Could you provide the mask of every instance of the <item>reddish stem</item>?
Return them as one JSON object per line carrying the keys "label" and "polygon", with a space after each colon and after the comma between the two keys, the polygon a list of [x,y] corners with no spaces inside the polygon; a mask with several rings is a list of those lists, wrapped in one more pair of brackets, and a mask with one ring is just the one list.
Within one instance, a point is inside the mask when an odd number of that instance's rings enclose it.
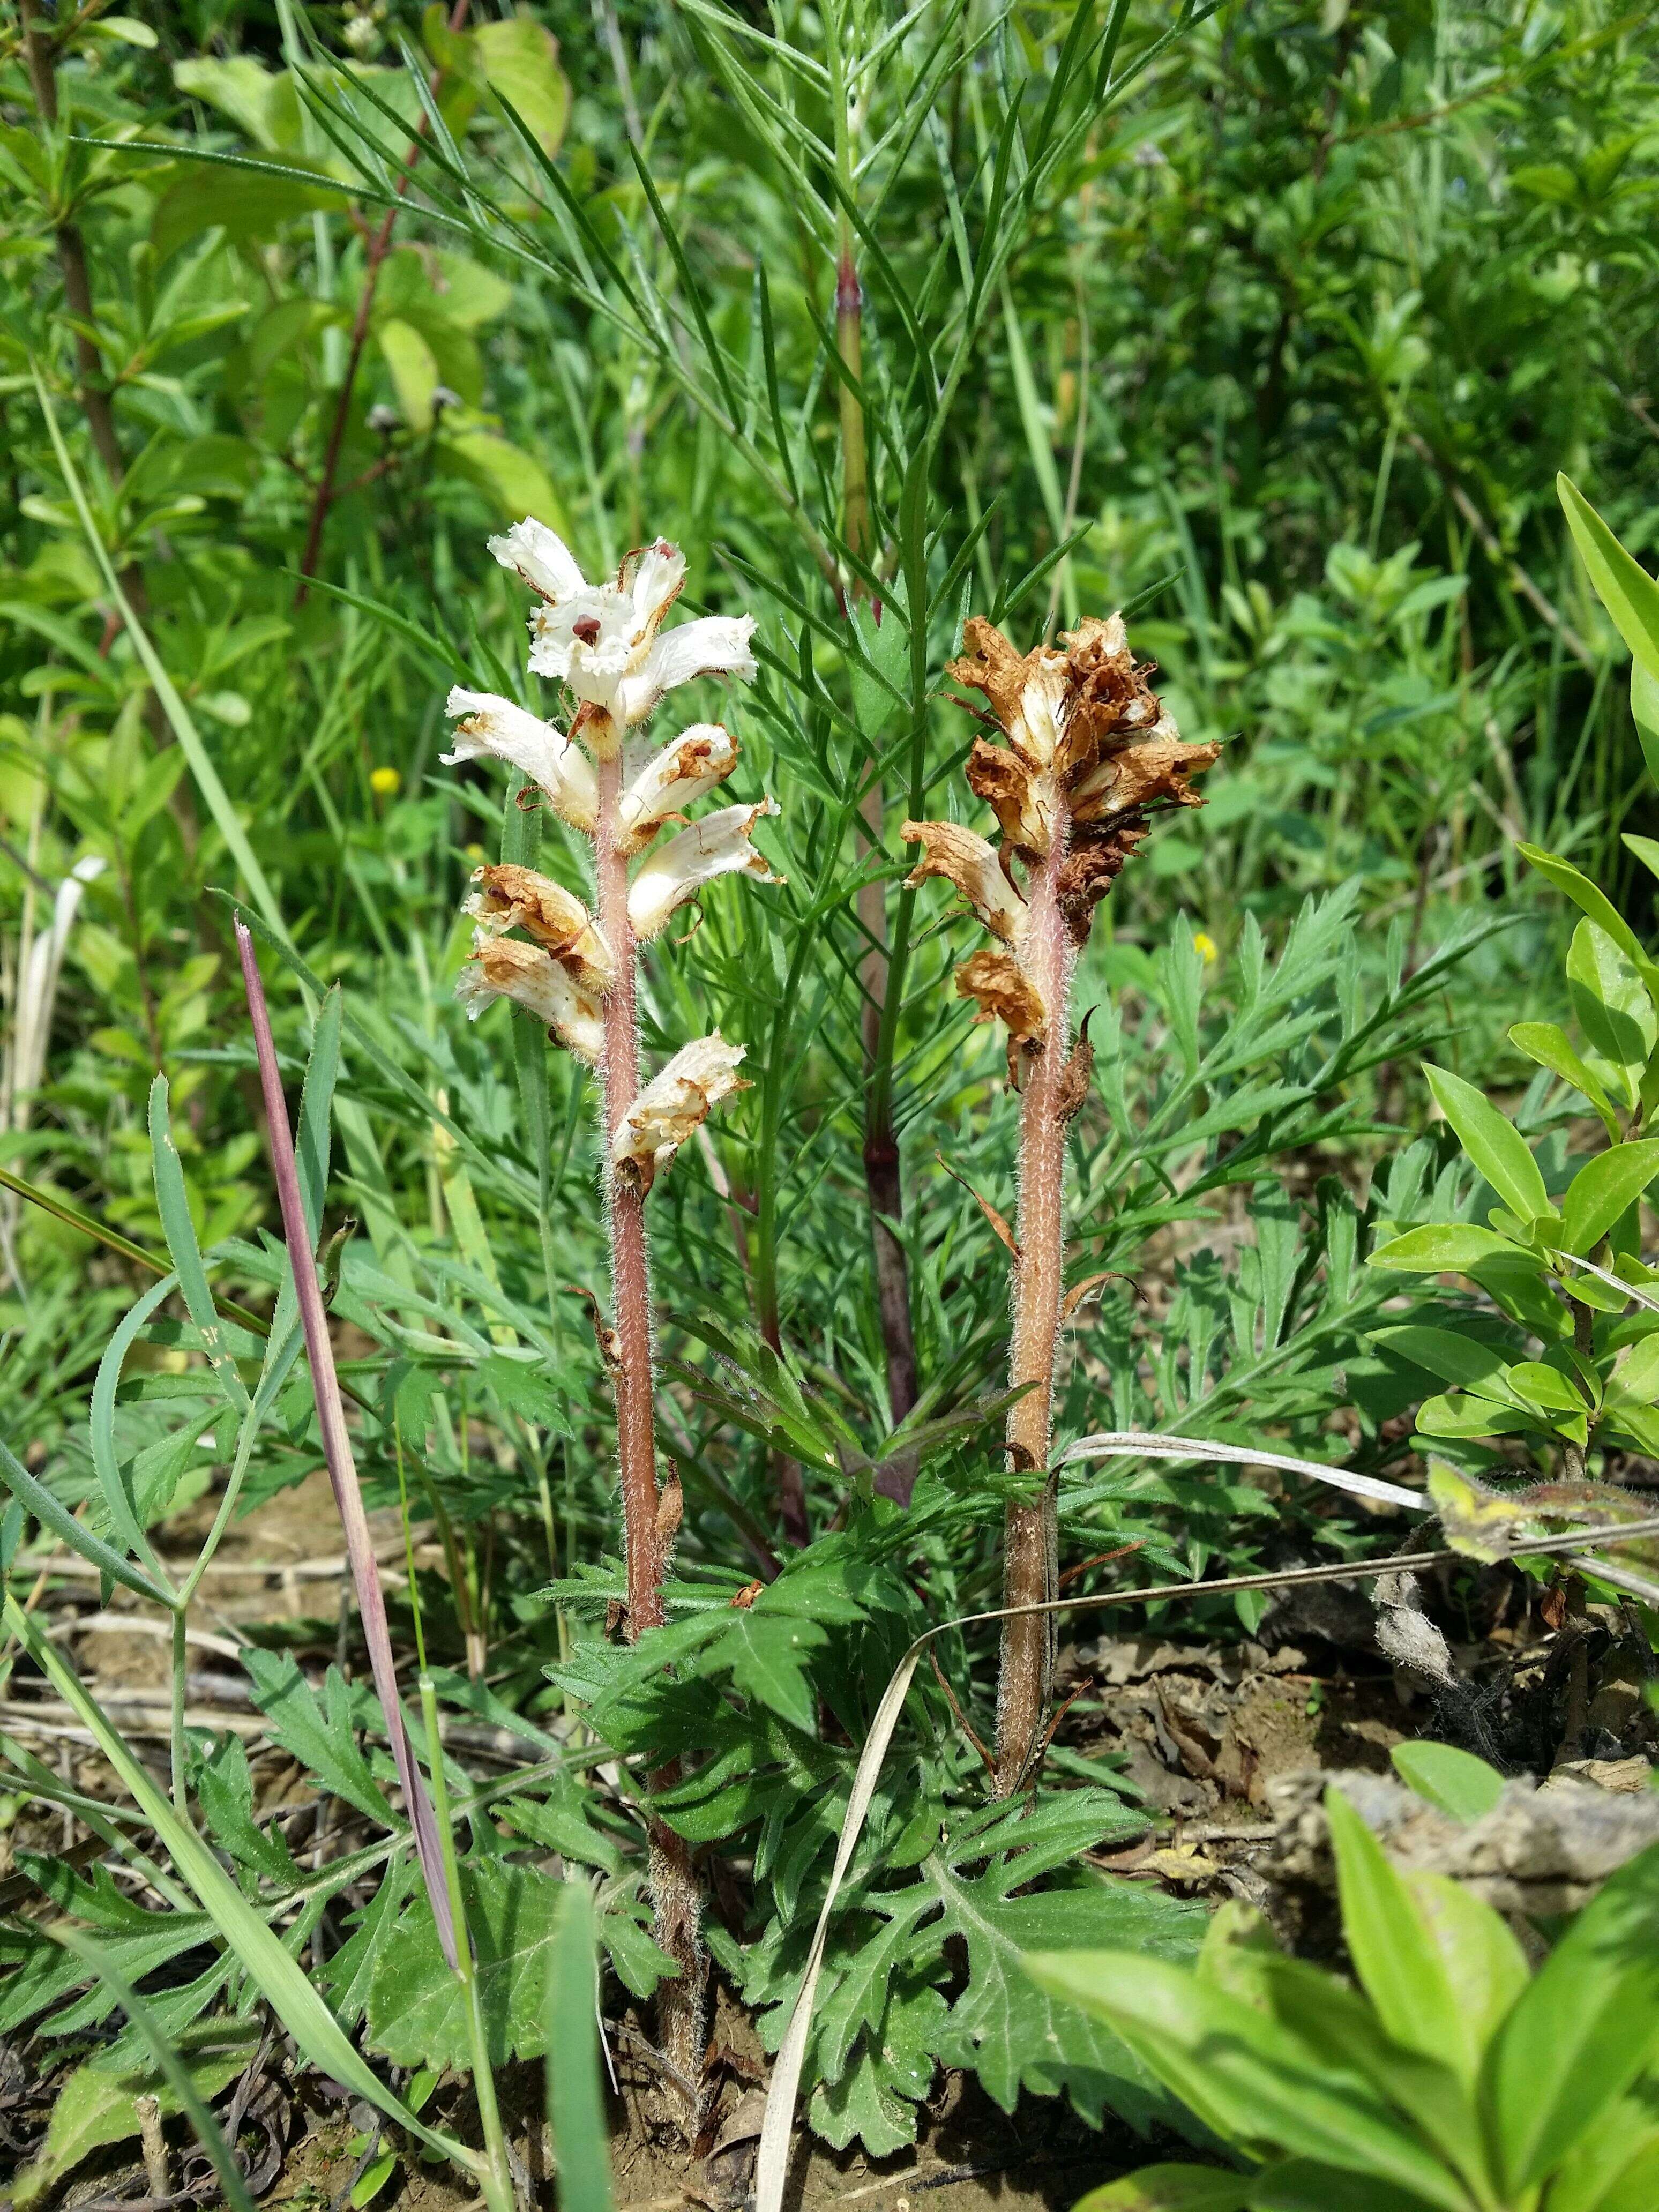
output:
{"label": "reddish stem", "polygon": [[[415,1836],[416,1851],[444,1955],[453,1971],[458,1966],[456,1936],[435,1816],[410,1744],[398,1693],[383,1590],[355,1465],[310,1235],[304,1214],[292,1135],[252,934],[239,919],[235,932],[257,1054],[283,1229],[294,1277],[327,1468],[343,1532],[373,1678]],[[442,1755],[435,1743],[428,1747],[434,1759]]]}
{"label": "reddish stem", "polygon": [[[611,1269],[617,1361],[614,1379],[627,1579],[627,1632],[631,1641],[666,1620],[662,1591],[666,1543],[659,1525],[653,1402],[653,1297],[644,1212],[645,1194],[632,1180],[617,1176],[611,1158],[611,1144],[640,1091],[636,981],[638,947],[628,908],[628,869],[618,832],[623,769],[619,741],[613,735],[611,753],[597,763],[596,869],[599,927],[614,963],[614,979],[604,1000],[604,1039],[599,1066],[605,1147],[603,1172]],[[690,2139],[700,2119],[703,2066],[702,2030],[706,1964],[700,1940],[702,1890],[686,1843],[659,1819],[648,1821],[648,1866],[655,1941],[680,1969],[677,1978],[664,1983],[658,2001],[658,2027],[665,2058],[676,2075],[694,2086],[684,2131]],[[653,1791],[672,1789],[682,1778],[678,1759],[671,1759],[647,1777]]]}
{"label": "reddish stem", "polygon": [[[390,248],[398,206],[388,210],[367,246],[362,288],[353,324],[347,362],[299,567],[302,580],[315,574],[327,516],[336,497],[335,483],[356,377],[366,343],[381,266]],[[394,189],[394,198],[401,202],[420,155],[428,124],[424,112],[417,123]],[[447,22],[450,33],[460,32],[471,0],[454,0]],[[433,71],[428,84],[434,94],[444,73],[441,67]],[[295,605],[304,605],[308,592],[303,580],[295,595]]]}
{"label": "reddish stem", "polygon": [[[1010,1386],[1031,1385],[1010,1409],[1006,1431],[1006,1448],[1016,1469],[1042,1469],[1047,1463],[1051,1439],[1054,1377],[1063,1291],[1066,1128],[1064,1082],[1068,1056],[1068,1000],[1074,950],[1056,895],[1070,826],[1059,799],[1049,855],[1030,884],[1026,965],[1048,1010],[1042,1045],[1028,1060],[1023,1102]],[[1017,1790],[1037,1753],[1052,1672],[1054,1628],[1048,1617],[1028,1615],[1005,1622],[1002,1635],[996,1735],[996,1788],[1001,1796]],[[1010,1504],[1006,1517],[1004,1603],[1010,1607],[1041,1604],[1056,1595],[1056,1489],[1050,1477],[1035,1504]]]}
{"label": "reddish stem", "polygon": [[598,763],[597,879],[599,927],[614,962],[615,977],[604,1001],[604,1041],[600,1066],[606,1153],[604,1174],[618,1360],[615,1380],[619,1466],[627,1565],[629,1633],[631,1638],[664,1620],[653,1394],[652,1290],[642,1191],[615,1175],[608,1149],[640,1090],[636,994],[637,945],[629,914],[627,862],[617,839],[623,768],[619,750]]}

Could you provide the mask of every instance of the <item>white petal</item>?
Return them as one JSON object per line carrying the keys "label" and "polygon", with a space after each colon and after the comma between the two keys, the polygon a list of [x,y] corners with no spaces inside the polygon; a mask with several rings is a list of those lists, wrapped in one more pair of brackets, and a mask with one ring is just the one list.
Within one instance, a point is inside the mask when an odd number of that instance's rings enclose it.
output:
{"label": "white petal", "polygon": [[633,852],[642,847],[662,820],[672,812],[683,811],[730,774],[740,753],[738,742],[721,725],[703,723],[691,726],[634,772],[621,798],[619,810],[624,850]]}
{"label": "white petal", "polygon": [[440,757],[448,765],[487,755],[496,757],[518,769],[542,787],[556,811],[573,826],[592,834],[597,817],[597,788],[592,763],[562,732],[503,697],[455,687],[447,701],[447,714],[459,719],[453,750]]}
{"label": "white petal", "polygon": [[585,589],[583,574],[568,548],[550,528],[530,517],[512,526],[505,535],[490,538],[488,548],[501,565],[517,573],[525,582],[555,604]]}
{"label": "white petal", "polygon": [[678,548],[660,538],[638,555],[630,580],[636,635],[644,638],[653,635],[660,621],[683,587],[686,566],[684,556]]}
{"label": "white petal", "polygon": [[563,1044],[591,1064],[596,1062],[603,1043],[603,1013],[598,995],[584,988],[541,946],[495,936],[482,928],[475,933],[472,958],[460,969],[455,992],[471,1019],[498,996],[508,998],[542,1021]]}
{"label": "white petal", "polygon": [[578,698],[610,708],[622,679],[640,658],[643,650],[635,633],[632,598],[611,586],[586,588],[579,596],[558,605],[536,608],[531,620],[532,643],[529,664],[533,672],[567,683]]}
{"label": "white petal", "polygon": [[702,885],[725,872],[746,872],[768,883],[780,882],[749,842],[753,823],[758,817],[780,811],[769,799],[757,805],[733,805],[707,815],[651,853],[635,878],[629,891],[629,915],[637,937],[643,941],[657,936],[676,908],[695,896]]}
{"label": "white petal", "polygon": [[707,674],[728,673],[749,678],[756,672],[750,643],[756,623],[750,616],[705,617],[687,623],[655,638],[639,668],[626,677],[618,688],[612,712],[624,726],[635,726],[647,717],[666,691]]}
{"label": "white petal", "polygon": [[729,1044],[716,1032],[684,1047],[635,1099],[617,1127],[611,1146],[612,1164],[619,1176],[648,1191],[656,1175],[667,1167],[680,1146],[704,1120],[712,1105],[743,1085],[735,1073],[744,1056],[745,1047]]}

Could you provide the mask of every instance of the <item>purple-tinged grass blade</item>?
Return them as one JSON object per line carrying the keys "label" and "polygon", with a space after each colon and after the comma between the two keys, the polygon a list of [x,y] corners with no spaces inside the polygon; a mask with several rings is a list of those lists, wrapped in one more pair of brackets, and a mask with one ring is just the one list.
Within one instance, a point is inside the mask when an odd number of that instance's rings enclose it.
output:
{"label": "purple-tinged grass blade", "polygon": [[458,1964],[457,1942],[437,1826],[425,1783],[413,1759],[398,1694],[384,1598],[349,1440],[313,1249],[307,1229],[293,1139],[252,934],[238,919],[236,933],[270,1133],[270,1152],[318,1411],[326,1464],[343,1528],[374,1680],[414,1833],[417,1855],[443,1954],[453,1970]]}

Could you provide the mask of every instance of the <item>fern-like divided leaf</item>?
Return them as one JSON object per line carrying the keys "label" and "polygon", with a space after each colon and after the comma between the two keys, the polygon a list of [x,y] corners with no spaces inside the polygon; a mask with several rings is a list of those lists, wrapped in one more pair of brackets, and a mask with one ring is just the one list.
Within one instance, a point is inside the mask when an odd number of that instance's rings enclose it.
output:
{"label": "fern-like divided leaf", "polygon": [[[917,2103],[929,2093],[938,2063],[973,2072],[1001,2108],[1012,2112],[1021,2092],[1066,2095],[1095,2124],[1108,2106],[1139,2129],[1172,2114],[1166,2096],[1109,2029],[1038,1990],[1018,1971],[1019,1953],[1030,1948],[1086,1948],[1107,1940],[1174,1960],[1194,1956],[1206,1919],[1204,1910],[1070,1863],[1080,1850],[1139,1829],[1142,1820],[1108,1791],[1081,1789],[1025,1814],[1000,1807],[953,1818],[927,1838],[904,1879],[890,1852],[848,1897],[826,1957],[805,2080],[814,2084],[809,2112],[815,2130],[839,2148],[858,2137],[874,2156],[915,2140]],[[771,2048],[780,2042],[799,1984],[811,1922],[807,1916],[786,1928],[777,1920],[748,1948],[718,1929],[709,1929],[709,1947],[761,2017],[761,2033]]]}

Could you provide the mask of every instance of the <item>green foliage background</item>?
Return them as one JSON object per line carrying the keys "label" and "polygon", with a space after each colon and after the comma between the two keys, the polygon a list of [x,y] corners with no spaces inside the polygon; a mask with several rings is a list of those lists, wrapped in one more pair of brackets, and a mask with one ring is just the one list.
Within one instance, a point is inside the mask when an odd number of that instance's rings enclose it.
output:
{"label": "green foliage background", "polygon": [[[1397,1471],[1410,1459],[1401,1416],[1432,1383],[1369,1342],[1392,1285],[1362,1267],[1372,1226],[1466,1212],[1471,1201],[1449,1142],[1408,1145],[1419,1045],[1518,1109],[1559,1176],[1565,1139],[1505,1030],[1565,1011],[1551,957],[1565,929],[1513,853],[1519,839],[1634,893],[1620,830],[1643,826],[1620,648],[1577,564],[1553,489],[1564,468],[1650,559],[1659,417],[1650,404],[1659,93],[1643,11],[1583,4],[560,5],[423,14],[214,0],[115,17],[93,6],[0,30],[0,918],[11,1075],[0,1103],[0,1166],[149,1251],[180,1239],[159,1205],[146,1100],[168,1087],[185,1208],[217,1287],[261,1310],[281,1279],[228,893],[264,923],[272,1004],[296,1083],[325,989],[343,987],[343,1060],[327,1236],[371,1498],[436,1516],[450,1562],[424,1594],[447,1696],[495,1725],[584,1711],[647,1762],[670,1744],[700,1754],[669,1816],[700,1844],[746,1838],[764,1932],[722,1962],[775,2024],[866,1722],[886,1670],[916,1626],[990,1601],[1006,1489],[987,1429],[1005,1361],[1005,1255],[976,1196],[1011,1212],[1015,1106],[997,1048],[951,993],[954,924],[902,884],[905,811],[937,808],[972,733],[942,682],[964,614],[1002,619],[1022,642],[1081,613],[1130,608],[1188,738],[1226,738],[1204,811],[1161,827],[1114,895],[1079,987],[1093,1018],[1097,1094],[1075,1126],[1073,1280],[1098,1292],[1078,1326],[1060,1429],[1127,1426],[1255,1442]],[[475,1031],[451,994],[471,867],[485,857],[558,856],[562,835],[474,771],[445,769],[444,695],[453,682],[535,701],[521,673],[521,597],[484,550],[501,523],[532,511],[569,538],[590,574],[659,534],[684,545],[690,605],[756,613],[762,673],[724,712],[746,750],[734,796],[773,793],[785,892],[710,897],[698,929],[653,956],[646,1025],[653,1057],[718,1022],[756,1081],[654,1199],[668,1451],[685,1486],[676,1595],[688,1701],[599,1631],[619,1584],[602,1363],[569,1285],[603,1293],[590,1094],[527,1027],[494,1014]],[[150,1277],[3,1190],[0,1430],[63,1504],[110,1534],[106,1465],[128,1483],[142,1524],[160,1525],[231,1460],[241,1433],[191,1322],[165,1300],[127,1326],[87,1425],[105,1347]],[[977,2064],[1011,2018],[986,1994],[994,1958],[945,1999],[952,1885],[988,1885],[988,1925],[1018,1887],[973,1823],[973,1758],[930,1686],[908,1766],[871,1831],[870,1875],[893,1878],[832,1968],[818,2124],[874,2148],[903,2139],[936,2060]],[[1062,1495],[1063,1541],[1079,1560],[1129,1540],[1156,1573],[1356,1549],[1369,1528],[1303,1489],[1113,1462]],[[603,1925],[623,1979],[645,1992],[658,1969],[609,1809],[568,1776],[522,1799],[518,1832],[594,1868],[611,1888]],[[894,1439],[874,1295],[870,1132],[890,1124],[921,1380],[920,1436]],[[65,933],[44,1081],[18,1091],[21,948],[76,862],[100,863]],[[350,1731],[272,1674],[264,1712],[362,1802],[380,1786]],[[307,1389],[276,1398],[250,1454],[246,1505],[319,1463]],[[802,1469],[815,1541],[768,1605],[733,1613],[733,1592],[777,1564],[780,1467]],[[867,1065],[861,886],[883,886],[887,1017]],[[1109,1832],[1110,1788],[1051,1807],[1052,1863]],[[336,1972],[343,2017],[376,2016],[374,1911]],[[927,1454],[914,1516],[901,1524],[868,1494],[895,1449]],[[959,1639],[946,1670],[981,1711],[990,1646]],[[196,1786],[234,1829],[239,1783],[204,1759]],[[981,2075],[1009,2100],[1021,2075],[994,2053]],[[461,1672],[466,1631],[490,1653],[487,1678]]]}

